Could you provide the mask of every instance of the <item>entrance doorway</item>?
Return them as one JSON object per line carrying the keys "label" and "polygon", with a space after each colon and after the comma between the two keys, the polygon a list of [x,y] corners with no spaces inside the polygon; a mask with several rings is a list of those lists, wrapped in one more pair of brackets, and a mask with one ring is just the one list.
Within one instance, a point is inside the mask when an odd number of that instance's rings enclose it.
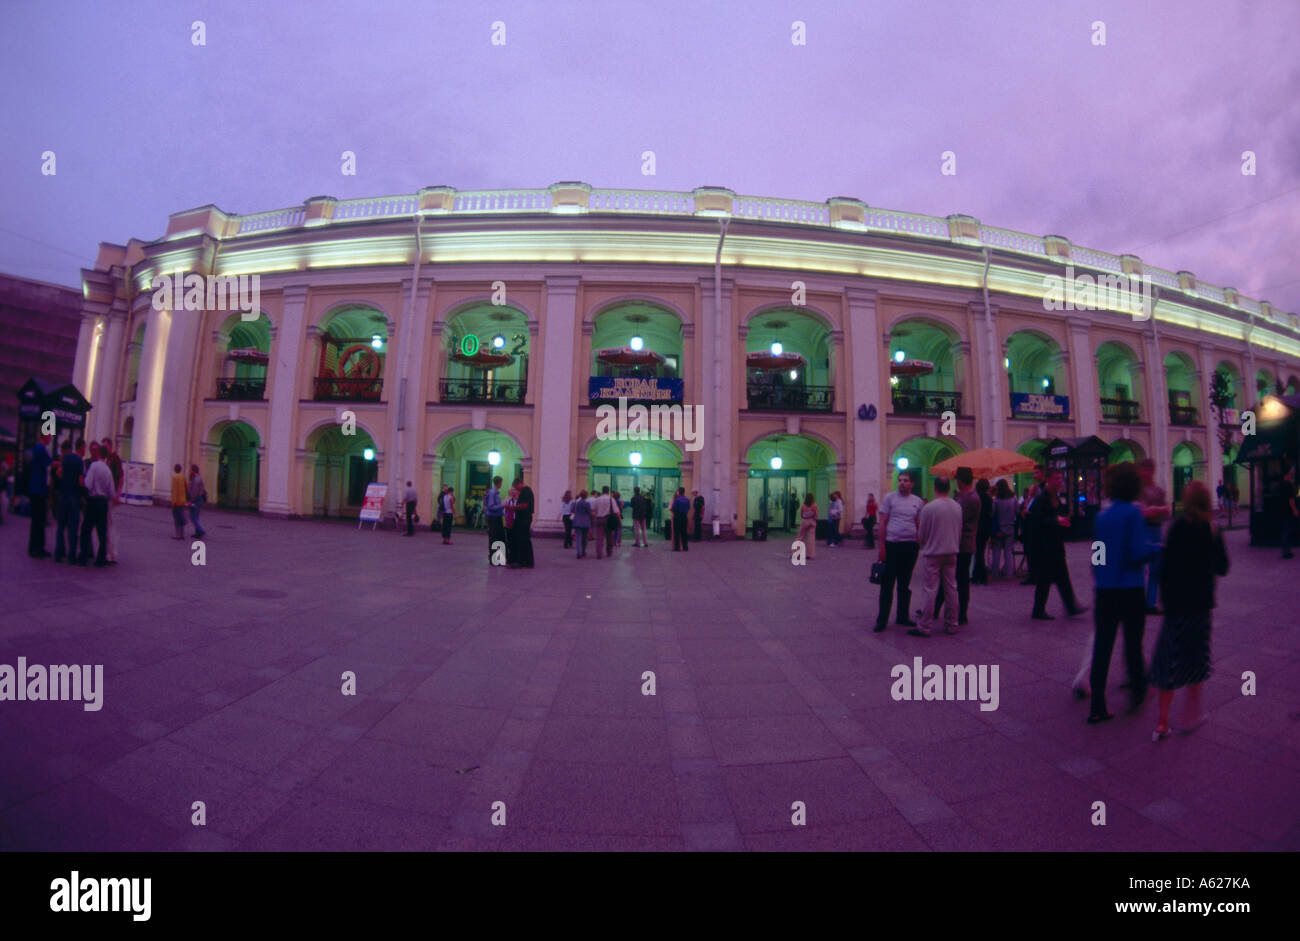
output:
{"label": "entrance doorway", "polygon": [[784,531],[797,531],[800,524],[800,507],[808,491],[808,473],[801,470],[783,470],[759,469],[749,471],[747,486],[747,498],[746,515],[749,521],[766,521],[769,530]]}
{"label": "entrance doorway", "polygon": [[591,491],[593,495],[599,493],[602,487],[609,486],[611,492],[618,491],[624,505],[623,528],[629,530],[633,527],[630,503],[634,488],[638,487],[651,500],[650,517],[647,522],[647,531],[662,531],[663,524],[669,517],[668,507],[681,484],[680,471],[676,469],[645,467],[613,467],[605,465],[592,465],[590,471]]}

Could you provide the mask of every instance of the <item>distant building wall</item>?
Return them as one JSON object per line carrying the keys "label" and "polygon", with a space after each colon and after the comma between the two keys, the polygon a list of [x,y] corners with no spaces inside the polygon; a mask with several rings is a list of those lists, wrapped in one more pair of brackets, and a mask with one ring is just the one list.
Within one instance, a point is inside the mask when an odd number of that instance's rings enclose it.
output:
{"label": "distant building wall", "polygon": [[82,291],[78,288],[66,287],[0,273],[0,424],[14,431],[17,424],[17,391],[27,379],[34,377],[54,383],[72,382],[81,319]]}

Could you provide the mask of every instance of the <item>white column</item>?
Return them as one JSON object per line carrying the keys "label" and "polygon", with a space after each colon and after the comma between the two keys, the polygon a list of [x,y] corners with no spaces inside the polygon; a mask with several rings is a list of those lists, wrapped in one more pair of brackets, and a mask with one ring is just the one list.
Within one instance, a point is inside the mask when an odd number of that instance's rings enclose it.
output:
{"label": "white column", "polygon": [[157,409],[157,436],[154,481],[155,498],[169,498],[172,466],[179,463],[186,472],[198,455],[190,455],[188,436],[192,397],[197,391],[194,384],[197,347],[204,310],[172,310],[166,342]]}
{"label": "white column", "polygon": [[90,386],[90,370],[94,357],[93,347],[96,341],[94,330],[96,315],[83,310],[80,324],[72,378],[73,384],[89,399],[93,391]]}
{"label": "white column", "polygon": [[[697,405],[697,430],[702,449],[684,456],[693,463],[701,492],[706,498],[706,521],[716,515],[723,535],[732,534],[737,524],[737,506],[745,481],[735,476],[735,448],[733,428],[738,403],[733,401],[733,369],[737,332],[731,316],[732,280],[721,278],[721,310],[716,310],[714,277],[710,276],[699,280],[702,315],[696,325],[694,337],[700,352],[698,359],[701,367],[698,373],[686,375],[685,403]],[[721,347],[716,356],[719,367],[718,382],[712,374],[715,355],[714,318],[721,318]],[[691,489],[684,478],[682,484]]]}
{"label": "white column", "polygon": [[1069,331],[1069,365],[1072,372],[1074,397],[1070,404],[1071,415],[1080,436],[1097,435],[1099,430],[1099,414],[1100,410],[1096,355],[1091,342],[1087,320],[1072,317],[1067,319]]}
{"label": "white column", "polygon": [[[270,419],[266,442],[267,464],[266,487],[260,510],[265,516],[288,517],[291,511],[289,490],[297,444],[293,439],[293,424],[298,405],[298,368],[304,332],[303,322],[308,291],[304,285],[284,289],[282,300],[283,308],[272,345],[272,367],[268,372],[270,387]],[[304,513],[311,510],[302,507]]]}
{"label": "white column", "polygon": [[[415,481],[418,463],[422,458],[424,442],[420,440],[423,425],[425,360],[430,339],[429,323],[426,318],[430,287],[428,279],[422,278],[416,292],[413,308],[399,327],[404,351],[401,357],[401,373],[397,378],[397,384],[390,392],[390,409],[393,417],[389,451],[392,458],[389,464],[390,492],[400,495],[407,480]],[[404,292],[410,292],[409,280],[403,283]],[[402,383],[405,383],[405,402],[402,401]],[[396,431],[399,423],[405,425],[401,432]]]}
{"label": "white column", "polygon": [[[150,306],[147,315],[144,341],[139,364],[136,399],[133,412],[132,461],[155,464],[155,492],[158,472],[158,432],[159,402],[165,365],[168,335],[172,318],[171,312]],[[171,474],[170,463],[166,469],[167,476]]]}
{"label": "white column", "polygon": [[1149,400],[1144,406],[1152,431],[1153,452],[1151,456],[1156,462],[1157,480],[1172,500],[1172,457],[1169,442],[1169,411],[1165,380],[1164,363],[1154,331],[1144,334],[1144,344],[1146,364],[1146,393]]}
{"label": "white column", "polygon": [[876,307],[876,292],[851,288],[846,291],[848,310],[847,330],[852,368],[852,397],[843,406],[846,412],[855,416],[859,405],[875,406],[878,416],[871,421],[854,418],[851,436],[852,483],[850,497],[852,503],[846,501],[845,514],[851,520],[861,519],[865,509],[867,493],[875,493],[881,501],[887,489],[888,479],[884,475],[884,417],[892,407],[889,402],[881,401],[880,360],[880,327]]}
{"label": "white column", "polygon": [[109,312],[105,343],[102,350],[101,363],[98,370],[99,374],[91,415],[95,417],[95,438],[100,439],[106,437],[117,438],[117,413],[119,402],[119,378],[124,368],[123,358],[126,321],[125,307],[115,304]]}
{"label": "white column", "polygon": [[576,300],[579,278],[575,276],[546,277],[546,317],[543,326],[543,356],[540,394],[534,398],[538,425],[540,429],[535,478],[530,482],[536,501],[533,528],[538,533],[561,531],[558,496],[575,484],[569,478],[573,462],[570,446],[571,428],[575,413],[572,390],[575,361],[577,317]]}
{"label": "white column", "polygon": [[1199,348],[1201,359],[1199,400],[1203,403],[1200,413],[1201,424],[1207,431],[1207,485],[1214,505],[1218,506],[1217,486],[1224,472],[1223,459],[1223,449],[1220,442],[1219,433],[1220,416],[1215,412],[1209,398],[1209,389],[1216,369],[1217,361],[1213,350],[1206,345]]}

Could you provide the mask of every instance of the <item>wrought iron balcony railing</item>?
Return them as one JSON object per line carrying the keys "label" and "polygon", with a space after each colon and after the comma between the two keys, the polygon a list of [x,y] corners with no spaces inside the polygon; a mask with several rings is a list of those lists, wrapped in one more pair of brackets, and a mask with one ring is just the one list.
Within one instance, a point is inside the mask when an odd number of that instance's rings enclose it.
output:
{"label": "wrought iron balcony railing", "polygon": [[828,412],[833,410],[834,402],[834,390],[832,386],[776,386],[760,383],[748,383],[747,388],[747,401],[749,410],[804,411]]}
{"label": "wrought iron balcony railing", "polygon": [[459,379],[442,378],[439,385],[439,394],[441,403],[468,403],[488,405],[515,405],[524,403],[526,394],[526,380],[489,380],[485,378]]}
{"label": "wrought iron balcony railing", "polygon": [[379,401],[381,397],[383,378],[365,379],[327,377],[316,377],[314,381],[314,401]]}
{"label": "wrought iron balcony railing", "polygon": [[217,382],[216,399],[223,400],[259,401],[264,399],[266,379],[262,377],[241,379],[229,378],[219,378]]}
{"label": "wrought iron balcony railing", "polygon": [[1140,403],[1135,400],[1107,398],[1100,399],[1102,421],[1106,422],[1128,424],[1140,422]]}
{"label": "wrought iron balcony railing", "polygon": [[1195,426],[1199,424],[1198,415],[1198,411],[1195,407],[1170,404],[1169,409],[1169,420],[1171,425],[1178,426]]}
{"label": "wrought iron balcony railing", "polygon": [[945,412],[950,411],[957,415],[962,415],[961,404],[962,392],[919,390],[909,390],[893,389],[892,394],[892,410],[895,415],[915,415],[938,416]]}

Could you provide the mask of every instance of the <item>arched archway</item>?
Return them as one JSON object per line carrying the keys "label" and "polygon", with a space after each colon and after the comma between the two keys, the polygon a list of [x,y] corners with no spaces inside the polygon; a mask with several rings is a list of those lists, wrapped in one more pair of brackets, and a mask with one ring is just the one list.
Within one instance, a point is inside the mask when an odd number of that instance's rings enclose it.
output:
{"label": "arched archway", "polygon": [[522,404],[526,399],[530,340],[528,314],[515,306],[475,303],[461,309],[447,320],[443,333],[444,371],[440,381],[440,401],[482,404]]}
{"label": "arched archway", "polygon": [[[326,517],[338,516],[355,518],[359,513],[368,484],[379,480],[380,456],[374,440],[366,430],[358,426],[353,434],[344,434],[342,425],[330,422],[318,426],[308,434],[305,445],[307,467],[303,476],[304,493],[302,506],[310,508],[311,515]],[[389,481],[390,490],[396,483]]]}
{"label": "arched archway", "polygon": [[[681,388],[683,373],[684,332],[682,317],[667,308],[649,301],[625,300],[604,307],[593,317],[589,376],[595,379],[648,379],[665,389],[675,390],[661,402],[681,402],[685,393],[674,391]],[[616,402],[616,398],[607,395],[588,400],[590,404]]]}
{"label": "arched archway", "polygon": [[1102,422],[1129,424],[1141,421],[1142,384],[1137,355],[1126,345],[1117,341],[1107,341],[1098,346],[1096,356]]}
{"label": "arched archway", "polygon": [[126,384],[122,394],[122,402],[135,401],[137,394],[139,371],[143,347],[146,335],[146,322],[142,321],[138,326],[131,341],[128,345],[128,363]]}
{"label": "arched archway", "polygon": [[1255,389],[1255,397],[1254,404],[1258,404],[1266,395],[1270,395],[1275,393],[1277,380],[1273,373],[1264,367],[1257,370],[1254,387]]}
{"label": "arched archway", "polygon": [[800,505],[808,492],[812,492],[820,514],[824,517],[830,493],[838,488],[836,455],[827,443],[806,434],[794,435],[768,435],[757,440],[746,450],[745,459],[749,466],[746,484],[746,521],[765,521],[770,529],[784,531],[797,531],[800,521]]}
{"label": "arched archway", "polygon": [[313,393],[316,401],[379,401],[382,395],[385,361],[388,350],[388,328],[386,316],[374,306],[349,306],[334,310],[321,321],[319,342],[320,352]]}
{"label": "arched archway", "polygon": [[1182,495],[1187,483],[1193,480],[1204,480],[1206,469],[1206,462],[1202,450],[1194,442],[1184,441],[1174,447],[1171,457],[1173,488],[1173,503],[1181,504]]}
{"label": "arched archway", "polygon": [[[753,315],[748,322],[744,348],[745,356],[747,409],[756,410],[829,411],[834,408],[833,338],[825,320],[801,308],[775,307]],[[776,362],[777,357],[789,359],[789,364]],[[767,362],[758,358],[767,356]]]}
{"label": "arched archway", "polygon": [[909,315],[894,323],[889,332],[890,363],[930,362],[934,368],[927,373],[891,375],[891,411],[897,415],[937,415],[950,410],[959,415],[970,414],[974,404],[963,400],[965,369],[961,337],[955,328],[940,319],[918,315]]}
{"label": "arched archway", "polygon": [[964,446],[950,438],[915,437],[900,444],[889,459],[890,469],[896,471],[908,471],[912,476],[914,483],[914,493],[929,501],[933,496],[933,483],[929,468],[964,451]]}
{"label": "arched archway", "polygon": [[1167,354],[1163,363],[1168,402],[1170,424],[1176,426],[1196,426],[1199,422],[1200,395],[1199,384],[1199,373],[1191,357],[1180,351],[1174,350]]}
{"label": "arched archway", "polygon": [[[1048,455],[1047,447],[1051,439],[1043,438],[1029,438],[1016,447],[1016,452],[1034,460],[1039,467],[1046,467]],[[1029,471],[1013,475],[1012,482],[1018,496],[1024,496],[1028,491],[1029,487],[1035,483],[1035,471]]]}
{"label": "arched archway", "polygon": [[1234,363],[1226,360],[1219,362],[1216,368],[1216,373],[1221,374],[1226,380],[1225,387],[1229,399],[1222,407],[1228,409],[1234,409],[1243,407],[1243,379],[1241,371]]}
{"label": "arched archway", "polygon": [[253,321],[242,320],[242,314],[236,313],[226,319],[216,332],[215,348],[217,385],[215,398],[233,400],[264,400],[271,339],[271,322],[263,312]]}
{"label": "arched archway", "polygon": [[218,507],[232,509],[258,509],[260,493],[260,436],[252,425],[243,421],[222,421],[215,424],[209,432],[204,452],[209,458],[205,472],[212,499]]}
{"label": "arched archway", "polygon": [[484,496],[494,477],[501,476],[503,500],[515,478],[524,477],[524,452],[511,436],[501,431],[488,428],[462,430],[446,435],[435,446],[437,461],[432,475],[429,506],[444,486],[453,487],[457,514],[462,524],[475,528],[486,528],[482,513]]}
{"label": "arched archway", "polygon": [[[1021,329],[1007,338],[1003,365],[1007,372],[1008,384],[1012,397],[1013,417],[1017,417],[1017,397],[1031,395],[1064,395],[1067,385],[1063,350],[1057,341],[1048,334],[1032,329]],[[1039,413],[1029,413],[1025,417],[1042,418]],[[1068,418],[1068,414],[1053,417]]]}
{"label": "arched archway", "polygon": [[1137,463],[1146,459],[1147,455],[1141,444],[1135,440],[1122,438],[1111,442],[1111,449],[1106,464],[1116,464],[1126,462]]}
{"label": "arched archway", "polygon": [[[682,486],[682,450],[670,440],[609,440],[591,442],[585,455],[588,465],[587,489],[594,493],[607,485],[626,505],[637,488],[651,500],[651,516],[646,525],[650,531],[658,530],[669,516],[668,507],[678,487]],[[632,529],[631,512],[624,512],[623,528]]]}

